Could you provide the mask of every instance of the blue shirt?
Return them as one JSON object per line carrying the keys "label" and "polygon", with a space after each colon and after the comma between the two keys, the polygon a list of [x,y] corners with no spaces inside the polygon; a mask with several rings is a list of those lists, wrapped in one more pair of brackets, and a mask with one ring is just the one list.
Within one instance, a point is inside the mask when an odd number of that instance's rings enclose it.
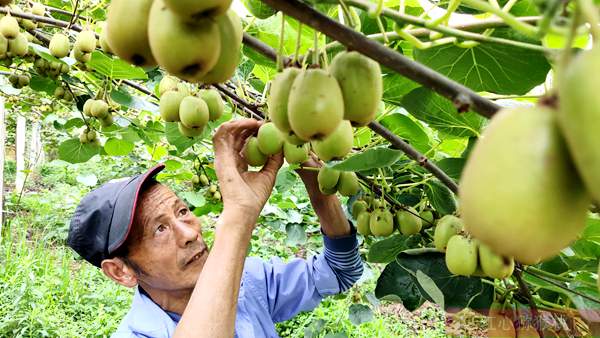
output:
{"label": "blue shirt", "polygon": [[[352,234],[344,238],[332,239],[324,236],[324,252],[308,259],[294,259],[285,264],[277,257],[266,262],[254,256],[246,259],[240,285],[235,326],[235,337],[241,338],[278,337],[274,323],[290,319],[300,312],[314,309],[324,297],[346,291],[359,279],[363,271],[363,265],[359,255],[355,229],[353,228]],[[113,334],[112,338],[131,338],[135,337],[154,338],[168,338],[172,336],[180,318],[179,314],[165,312],[142,290],[138,288],[135,293],[130,311],[124,318],[117,331]]]}

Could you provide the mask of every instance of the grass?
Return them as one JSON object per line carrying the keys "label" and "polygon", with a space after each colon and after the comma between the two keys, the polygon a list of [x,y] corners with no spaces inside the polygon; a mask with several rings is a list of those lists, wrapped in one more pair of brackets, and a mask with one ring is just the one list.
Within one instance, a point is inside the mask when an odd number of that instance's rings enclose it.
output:
{"label": "grass", "polygon": [[[56,162],[45,165],[27,184],[27,191],[20,200],[14,194],[7,199],[6,206],[10,213],[0,241],[0,337],[108,337],[117,327],[130,306],[132,291],[120,286],[109,280],[96,268],[80,260],[72,250],[65,246],[65,239],[71,214],[79,201],[91,188],[78,182],[76,176],[94,173],[101,183],[116,176],[129,174],[114,163],[104,163],[99,160],[95,165],[77,166]],[[376,311],[373,320],[356,326],[349,320],[349,306],[357,301],[367,304],[360,295],[374,290],[375,280],[370,279],[344,296],[327,299],[314,311],[301,314],[293,319],[277,325],[280,336],[286,337],[414,337],[415,333],[409,327],[410,323],[403,323],[396,317]],[[289,246],[285,244],[286,232],[264,226],[256,231],[252,244],[251,255],[267,258],[276,255],[285,259],[295,256],[302,256],[319,250],[320,240],[311,237],[304,245]],[[445,337],[440,313],[431,313],[437,324],[417,335],[424,337]],[[213,232],[208,228],[204,234],[210,239]],[[129,163],[121,163],[125,168]]]}

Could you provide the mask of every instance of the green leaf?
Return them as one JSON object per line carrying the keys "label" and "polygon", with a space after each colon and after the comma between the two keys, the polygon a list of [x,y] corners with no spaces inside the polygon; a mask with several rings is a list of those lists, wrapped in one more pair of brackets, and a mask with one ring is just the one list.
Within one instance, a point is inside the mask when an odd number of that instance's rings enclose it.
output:
{"label": "green leaf", "polygon": [[291,246],[307,243],[306,242],[307,239],[305,230],[303,226],[299,224],[289,223],[286,226],[287,239],[286,243]]}
{"label": "green leaf", "polygon": [[158,112],[158,106],[155,104],[153,104],[145,99],[141,99],[140,97],[133,96],[126,90],[122,86],[117,89],[113,89],[110,94],[111,98],[116,102],[126,107],[141,110],[145,110],[153,112]]}
{"label": "green leaf", "polygon": [[115,156],[124,156],[129,154],[134,148],[134,144],[130,142],[116,138],[109,138],[104,145],[104,149],[108,155]]}
{"label": "green leaf", "polygon": [[407,116],[397,112],[387,116],[380,121],[381,124],[400,137],[412,145],[419,151],[422,153],[426,153],[431,149],[429,137],[421,125],[420,125]]}
{"label": "green leaf", "polygon": [[170,171],[175,171],[183,167],[183,163],[177,160],[171,159],[164,161],[165,166],[165,170]]}
{"label": "green leaf", "polygon": [[63,126],[63,128],[67,130],[73,128],[73,127],[77,128],[81,127],[85,125],[85,123],[83,119],[78,117],[79,118],[73,118],[68,120]]}
{"label": "green leaf", "polygon": [[437,286],[435,282],[432,278],[425,274],[421,270],[417,270],[416,275],[417,280],[419,284],[427,293],[432,300],[442,308],[444,308],[444,296],[440,289]]}
{"label": "green leaf", "polygon": [[437,166],[441,169],[453,179],[457,181],[460,179],[463,168],[466,163],[466,159],[462,158],[447,158],[437,161]]}
{"label": "green leaf", "polygon": [[398,234],[377,242],[370,246],[366,261],[374,263],[388,263],[394,261],[396,257],[400,252],[413,247],[420,242],[420,235],[406,236]]}
{"label": "green leaf", "polygon": [[[589,322],[600,323],[600,302],[600,294],[597,287],[592,287],[576,281],[569,286],[570,290],[576,291],[580,294],[576,294],[571,292],[568,293],[571,300],[583,318]],[[588,298],[580,296],[582,294],[598,301],[594,301]]]}
{"label": "green leaf", "polygon": [[355,132],[354,137],[353,147],[357,148],[361,148],[366,146],[370,144],[372,137],[373,131],[372,133],[371,129],[364,127],[366,128],[360,128]]}
{"label": "green leaf", "polygon": [[165,125],[165,132],[168,142],[172,145],[176,147],[179,152],[182,152],[198,142],[202,138],[206,132],[206,128],[204,133],[199,137],[193,138],[189,138],[181,134],[179,131],[177,122],[166,122]]}
{"label": "green leaf", "polygon": [[395,105],[400,105],[403,97],[416,88],[420,87],[420,85],[405,77],[396,73],[390,73],[383,76],[383,101],[390,104]]}
{"label": "green leaf", "polygon": [[93,51],[91,60],[86,65],[103,75],[112,79],[126,79],[131,80],[136,79],[143,80],[147,80],[148,78],[145,72],[142,68],[133,66],[121,59],[117,58],[111,58],[99,51]]}
{"label": "green leaf", "polygon": [[362,304],[352,304],[349,308],[349,319],[352,323],[352,324],[357,326],[363,323],[372,321],[374,316],[372,311],[370,307],[366,305]]}
{"label": "green leaf", "polygon": [[457,110],[451,102],[425,87],[421,87],[414,90],[404,97],[402,101],[403,107],[414,116],[420,120],[427,123],[431,127],[447,134],[459,137],[478,136],[481,128],[485,122],[484,118],[472,112],[462,113],[458,113]]}
{"label": "green leaf", "polygon": [[102,148],[97,145],[89,143],[83,144],[77,139],[71,139],[66,141],[65,141],[59,145],[58,152],[60,159],[70,163],[82,163],[86,162],[94,156],[100,153]]}
{"label": "green leaf", "polygon": [[[492,43],[483,43],[471,48],[463,48],[450,44],[421,50],[417,49],[413,51],[415,60],[452,79],[476,91],[484,91],[509,95],[524,95],[536,86],[544,82],[551,66],[542,52],[511,46]],[[507,37],[507,30],[497,29],[495,36],[502,37]],[[509,36],[514,40],[519,38],[515,36]]]}
{"label": "green leaf", "polygon": [[583,232],[581,237],[575,242],[571,245],[571,249],[575,252],[578,258],[589,260],[592,259],[596,259],[600,258],[600,219],[590,217],[587,221],[586,227]]}
{"label": "green leaf", "polygon": [[203,206],[206,202],[206,200],[204,196],[199,192],[193,192],[187,191],[189,192],[185,192],[181,193],[181,196],[189,203],[195,207],[199,207]]}
{"label": "green leaf", "polygon": [[378,298],[392,299],[398,297],[409,311],[414,311],[426,300],[435,301],[421,285],[417,277],[418,270],[430,277],[444,297],[444,307],[447,311],[458,310],[468,307],[475,309],[482,309],[489,308],[493,300],[494,287],[482,282],[480,278],[470,278],[459,276],[453,276],[447,269],[445,262],[445,255],[441,253],[428,252],[420,255],[409,255],[402,252],[395,261],[387,265],[377,281],[375,293]]}
{"label": "green leaf", "polygon": [[344,171],[361,171],[370,169],[387,167],[393,165],[403,154],[400,150],[396,150],[387,148],[380,147],[378,148],[373,148],[353,156],[333,166],[334,169]]}
{"label": "green leaf", "polygon": [[41,77],[36,75],[32,77],[31,78],[29,86],[33,90],[47,93],[49,95],[53,96],[54,92],[57,87],[56,83],[51,79],[46,77]]}
{"label": "green leaf", "polygon": [[427,182],[425,186],[425,191],[428,198],[431,204],[436,211],[442,215],[451,214],[456,211],[457,205],[455,197],[453,193],[442,183],[439,180],[435,179]]}

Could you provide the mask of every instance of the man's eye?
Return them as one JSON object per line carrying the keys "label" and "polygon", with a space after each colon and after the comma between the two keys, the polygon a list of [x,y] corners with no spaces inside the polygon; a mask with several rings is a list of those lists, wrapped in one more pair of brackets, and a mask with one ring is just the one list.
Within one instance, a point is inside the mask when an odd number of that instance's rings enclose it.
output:
{"label": "man's eye", "polygon": [[189,209],[187,208],[182,208],[181,210],[180,208],[179,214],[182,216],[184,216],[188,214],[189,213]]}
{"label": "man's eye", "polygon": [[166,230],[166,227],[165,226],[161,224],[161,225],[158,226],[156,230],[156,232],[162,232]]}

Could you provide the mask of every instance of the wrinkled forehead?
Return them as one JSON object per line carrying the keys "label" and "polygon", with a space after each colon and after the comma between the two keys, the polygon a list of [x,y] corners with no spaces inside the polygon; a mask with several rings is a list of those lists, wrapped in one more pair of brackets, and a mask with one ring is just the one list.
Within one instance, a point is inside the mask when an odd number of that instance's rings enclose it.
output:
{"label": "wrinkled forehead", "polygon": [[148,227],[152,220],[171,209],[179,200],[179,199],[172,189],[165,185],[155,182],[151,182],[147,186],[143,187],[136,205],[133,232],[141,235],[146,227]]}

